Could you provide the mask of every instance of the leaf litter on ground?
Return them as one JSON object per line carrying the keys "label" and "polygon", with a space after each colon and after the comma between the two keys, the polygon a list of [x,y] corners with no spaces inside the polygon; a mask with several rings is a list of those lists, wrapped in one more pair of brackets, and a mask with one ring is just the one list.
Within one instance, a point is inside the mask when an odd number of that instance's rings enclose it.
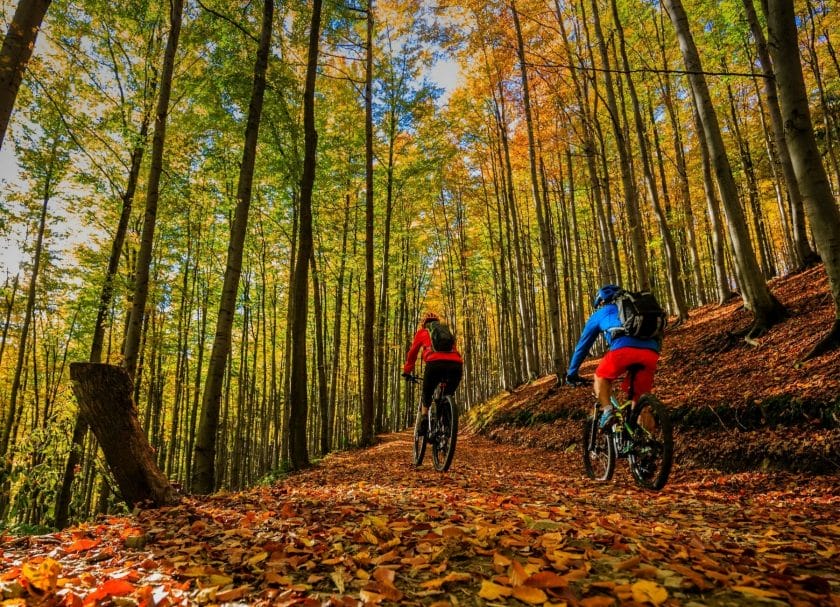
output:
{"label": "leaf litter on ground", "polygon": [[444,474],[412,466],[409,433],[387,435],[372,449],[331,455],[315,468],[290,476],[273,486],[203,498],[184,498],[178,506],[121,517],[107,517],[53,535],[1,539],[0,591],[4,605],[141,606],[237,604],[272,605],[561,605],[584,607],[619,605],[794,605],[840,606],[840,531],[837,477],[803,477],[787,474],[747,473],[728,475],[710,471],[676,469],[671,483],[658,493],[639,490],[620,463],[613,482],[601,484],[584,478],[578,451],[561,453],[496,444],[478,436],[462,435],[451,472]]}

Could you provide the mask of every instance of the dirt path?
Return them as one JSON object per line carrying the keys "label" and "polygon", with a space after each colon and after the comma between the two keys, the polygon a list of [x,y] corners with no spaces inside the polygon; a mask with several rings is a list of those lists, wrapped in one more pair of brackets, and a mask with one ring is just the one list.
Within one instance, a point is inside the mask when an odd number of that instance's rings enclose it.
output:
{"label": "dirt path", "polygon": [[672,482],[658,494],[637,490],[623,461],[613,482],[601,485],[583,479],[578,452],[556,453],[498,445],[476,436],[461,436],[451,472],[436,474],[427,460],[419,471],[411,467],[409,434],[386,435],[374,449],[332,455],[319,466],[268,488],[187,501],[179,507],[122,518],[111,518],[69,532],[25,540],[5,538],[0,566],[6,597],[75,605],[112,601],[120,606],[194,603],[357,604],[473,605],[526,604],[598,606],[619,605],[840,605],[840,531],[838,478],[746,474],[730,476],[677,469]]}

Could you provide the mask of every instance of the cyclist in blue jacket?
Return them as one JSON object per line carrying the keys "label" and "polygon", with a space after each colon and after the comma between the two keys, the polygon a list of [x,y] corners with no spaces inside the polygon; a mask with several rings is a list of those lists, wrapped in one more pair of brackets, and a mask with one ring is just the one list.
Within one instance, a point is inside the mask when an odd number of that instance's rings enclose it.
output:
{"label": "cyclist in blue jacket", "polygon": [[[591,383],[578,375],[580,366],[599,335],[603,334],[610,349],[604,356],[595,371],[594,392],[601,406],[600,426],[603,427],[611,421],[612,409],[610,398],[613,382],[626,373],[630,365],[641,365],[640,369],[635,375],[633,395],[635,401],[652,388],[661,345],[659,339],[641,339],[621,334],[622,325],[617,305],[613,302],[622,291],[621,287],[609,284],[599,289],[594,300],[595,311],[588,319],[572,356],[566,376],[567,383],[571,385],[582,385]],[[621,389],[629,391],[629,378],[625,378]]]}

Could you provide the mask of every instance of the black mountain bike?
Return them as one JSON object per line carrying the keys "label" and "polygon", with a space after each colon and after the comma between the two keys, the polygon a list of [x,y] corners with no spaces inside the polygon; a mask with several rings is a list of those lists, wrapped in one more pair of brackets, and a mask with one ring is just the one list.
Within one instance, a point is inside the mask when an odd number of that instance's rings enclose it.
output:
{"label": "black mountain bike", "polygon": [[[427,443],[431,445],[434,468],[438,471],[448,471],[454,456],[457,439],[458,427],[458,413],[453,397],[445,394],[446,382],[441,382],[434,391],[431,404],[429,408],[428,423],[425,434],[421,434],[420,429],[423,422],[421,399],[418,399],[418,407],[413,439],[413,459],[415,467],[419,467],[422,463],[426,450]],[[421,378],[410,374],[406,380],[416,384],[422,384]]]}
{"label": "black mountain bike", "polygon": [[671,468],[673,457],[673,443],[671,419],[665,406],[653,394],[644,394],[633,407],[633,386],[636,374],[642,367],[632,364],[628,369],[630,390],[626,402],[620,403],[611,395],[614,415],[613,420],[603,429],[599,427],[600,403],[595,402],[592,415],[585,421],[583,431],[583,459],[586,472],[589,478],[606,482],[612,478],[618,458],[626,458],[635,481],[641,488],[659,490],[666,484]]}

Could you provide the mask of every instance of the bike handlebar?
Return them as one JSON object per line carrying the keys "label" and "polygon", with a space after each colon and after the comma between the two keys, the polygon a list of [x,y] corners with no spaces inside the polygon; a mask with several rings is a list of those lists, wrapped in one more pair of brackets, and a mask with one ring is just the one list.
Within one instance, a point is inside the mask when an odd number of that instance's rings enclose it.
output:
{"label": "bike handlebar", "polygon": [[422,382],[422,378],[416,375],[403,373],[403,378],[410,383],[413,383],[418,384]]}

